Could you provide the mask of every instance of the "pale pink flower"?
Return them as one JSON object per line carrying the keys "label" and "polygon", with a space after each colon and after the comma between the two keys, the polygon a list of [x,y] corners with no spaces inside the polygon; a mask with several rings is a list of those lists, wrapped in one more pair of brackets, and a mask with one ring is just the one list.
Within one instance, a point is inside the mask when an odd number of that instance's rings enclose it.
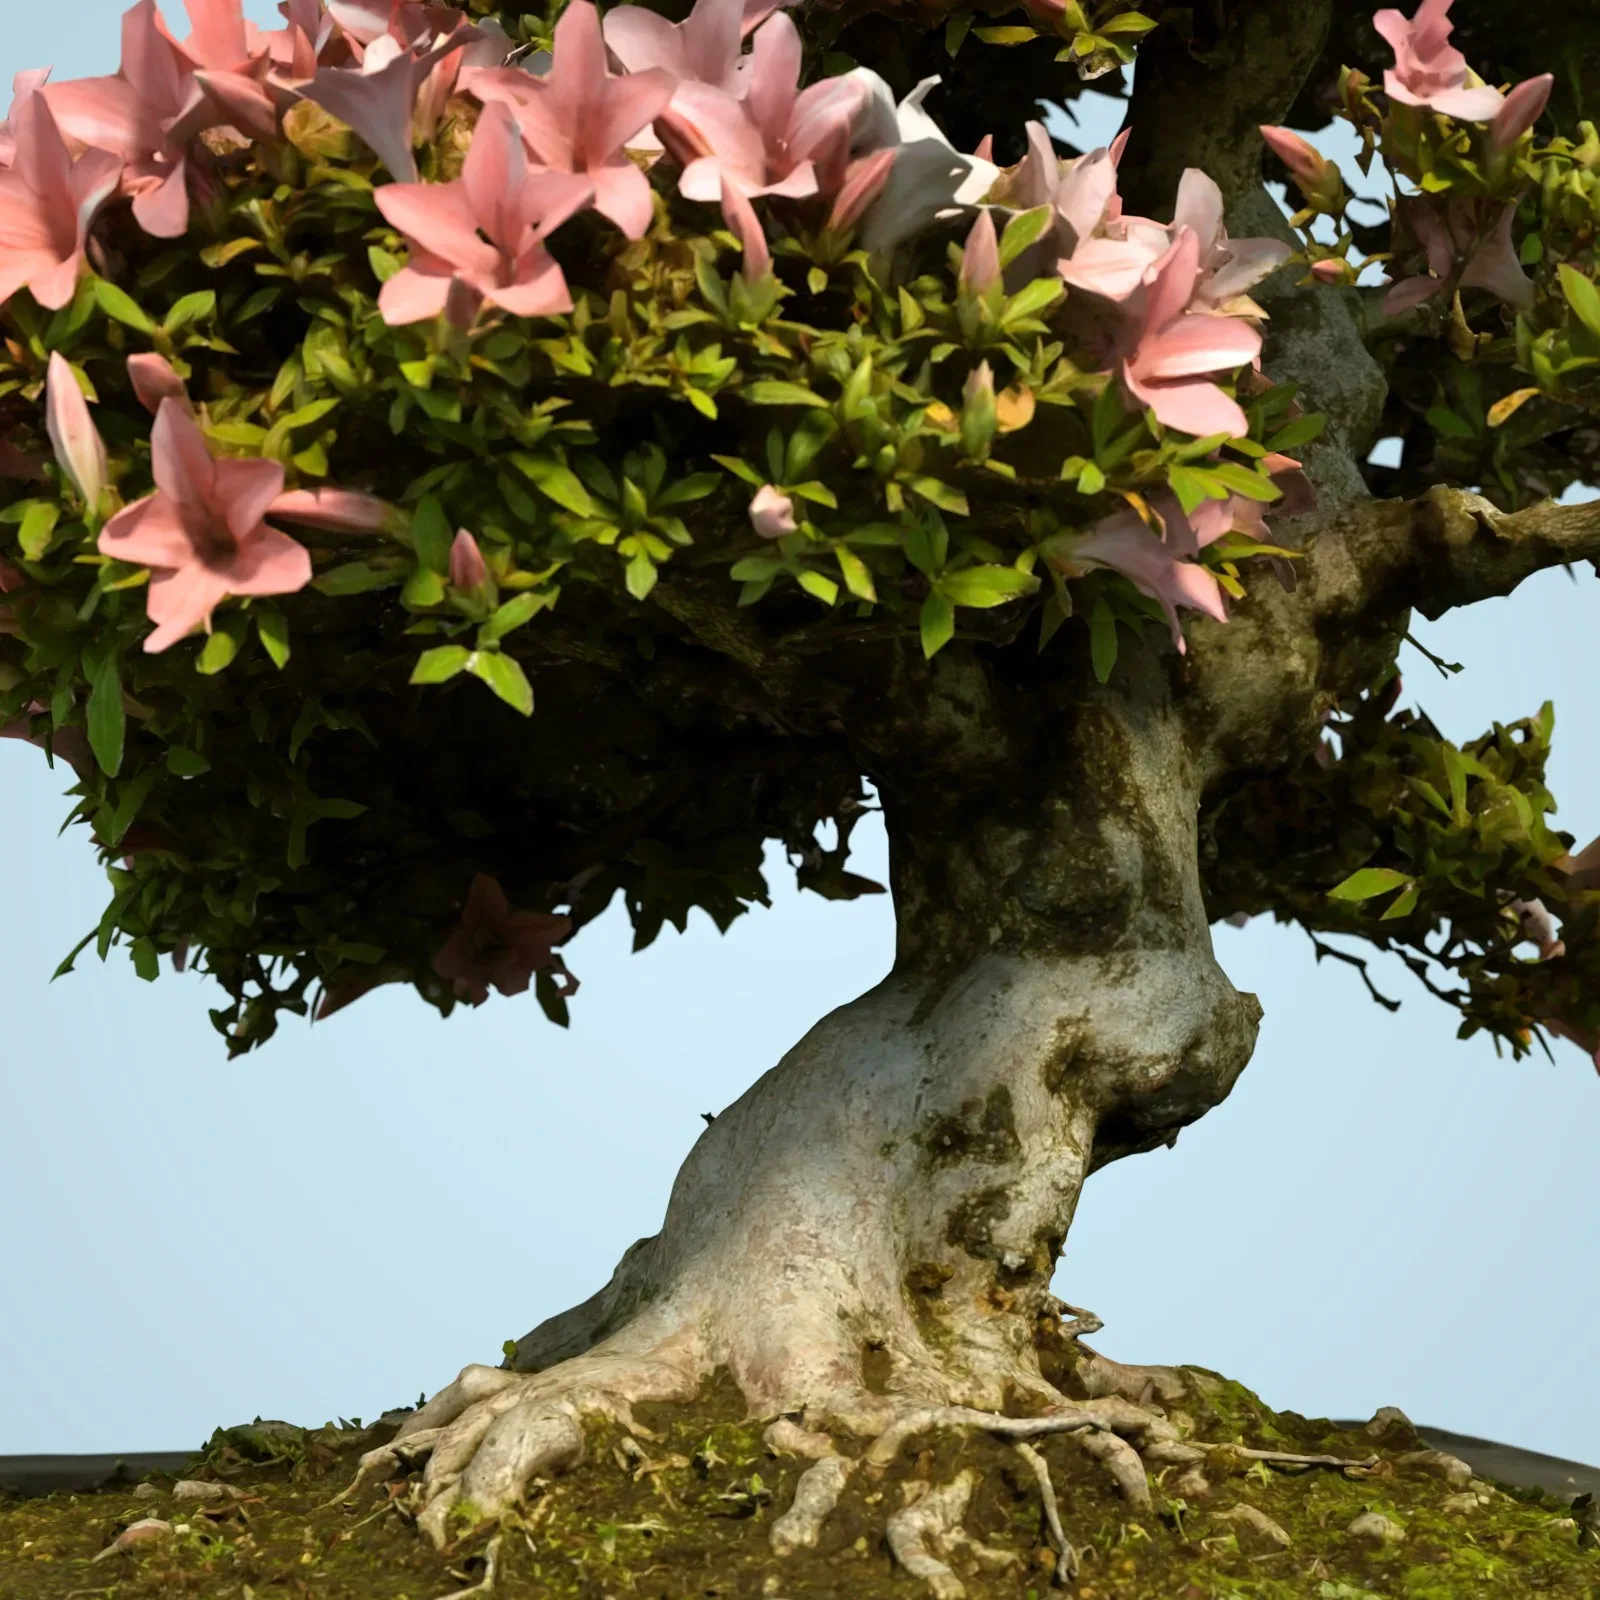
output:
{"label": "pale pink flower", "polygon": [[512,67],[474,72],[467,83],[471,93],[486,104],[501,103],[510,109],[536,162],[558,173],[584,175],[593,186],[594,206],[631,238],[642,237],[654,213],[647,176],[624,154],[627,142],[656,118],[673,96],[674,80],[658,68],[619,76],[609,73],[598,14],[591,0],[572,0],[555,27],[551,67],[541,78]]}
{"label": "pale pink flower", "polygon": [[1169,540],[1160,538],[1130,509],[1105,517],[1071,547],[1070,564],[1106,567],[1124,575],[1142,592],[1159,602],[1169,622],[1172,640],[1180,652],[1187,651],[1178,614],[1178,607],[1200,611],[1220,621],[1227,621],[1225,599],[1214,575],[1202,566],[1182,556],[1171,541],[1174,522],[1168,521]]}
{"label": "pale pink flower", "polygon": [[826,79],[802,91],[799,87],[802,47],[797,28],[786,14],[778,13],[757,29],[749,59],[743,99],[703,83],[682,83],[655,126],[665,146],[684,164],[678,188],[687,199],[718,200],[725,180],[748,197],[770,194],[799,198],[815,194],[831,198],[842,188],[849,165],[855,121],[869,99],[867,87],[849,76]]}
{"label": "pale pink flower", "polygon": [[497,880],[480,872],[472,881],[459,925],[433,959],[434,971],[452,982],[457,996],[477,1006],[486,1001],[491,987],[508,996],[527,991],[534,971],[548,969],[558,973],[562,995],[574,993],[578,986],[552,947],[570,934],[571,920],[562,916],[512,910]]}
{"label": "pale pink flower", "polygon": [[476,589],[488,582],[488,569],[476,539],[468,530],[459,529],[452,544],[449,560],[449,575],[452,588],[467,591]]}
{"label": "pale pink flower", "polygon": [[1496,152],[1502,152],[1514,146],[1543,113],[1553,87],[1553,74],[1544,73],[1517,84],[1507,95],[1504,103],[1490,125],[1491,145]]}
{"label": "pale pink flower", "polygon": [[1466,262],[1459,279],[1460,287],[1485,289],[1516,309],[1525,309],[1533,303],[1534,287],[1519,263],[1512,233],[1516,203],[1456,199],[1442,202],[1426,195],[1401,199],[1400,214],[1425,252],[1430,275],[1397,280],[1383,301],[1384,315],[1394,316],[1429,299],[1441,291],[1461,260]]}
{"label": "pale pink flower", "polygon": [[1396,65],[1384,73],[1384,89],[1391,99],[1403,104],[1424,107],[1468,121],[1485,122],[1494,117],[1502,105],[1501,92],[1489,86],[1468,84],[1468,67],[1462,54],[1447,42],[1454,27],[1447,17],[1452,0],[1423,0],[1413,19],[1409,19],[1396,9],[1384,9],[1373,14],[1373,25],[1395,51]]}
{"label": "pale pink flower", "polygon": [[987,208],[980,211],[965,241],[958,283],[970,295],[982,295],[1001,281],[1001,270],[997,236],[992,212]]}
{"label": "pale pink flower", "polygon": [[563,171],[532,168],[510,108],[492,103],[481,114],[460,178],[448,184],[393,184],[380,187],[374,195],[381,213],[412,245],[409,264],[384,284],[378,302],[385,320],[395,326],[438,316],[449,308],[455,321],[468,325],[482,299],[518,316],[544,316],[571,310],[572,301],[561,269],[542,244],[548,233],[591,201],[594,193],[588,179]]}
{"label": "pale pink flower", "polygon": [[[1293,248],[1283,241],[1261,237],[1229,238],[1223,222],[1223,197],[1216,182],[1199,169],[1187,168],[1180,179],[1173,224],[1174,231],[1188,227],[1196,235],[1200,273],[1191,304],[1196,308],[1228,312],[1231,304],[1288,260]],[[1236,314],[1259,314],[1247,299]]]}
{"label": "pale pink flower", "polygon": [[212,456],[196,421],[177,399],[162,402],[151,436],[154,493],[119,512],[101,532],[97,545],[102,554],[152,569],[146,608],[157,629],[145,640],[145,651],[160,652],[201,625],[208,627],[213,610],[228,595],[272,595],[296,592],[311,582],[311,556],[302,545],[263,521],[267,511],[283,490],[284,468],[274,460],[221,460]]}
{"label": "pale pink flower", "polygon": [[158,413],[163,400],[170,398],[180,401],[186,408],[191,408],[185,384],[167,359],[153,351],[133,355],[127,358],[127,371],[137,399],[153,415]]}
{"label": "pale pink flower", "polygon": [[1240,406],[1212,381],[1210,376],[1254,362],[1260,351],[1261,335],[1253,324],[1241,318],[1189,311],[1199,280],[1199,245],[1192,228],[1180,228],[1173,244],[1147,274],[1139,293],[1125,304],[1126,318],[1115,334],[1114,362],[1123,388],[1137,401],[1152,408],[1161,424],[1203,437],[1219,432],[1242,437],[1248,430]]}
{"label": "pale pink flower", "polygon": [[45,309],[57,310],[72,300],[84,262],[88,233],[96,211],[116,190],[121,165],[114,156],[92,149],[73,162],[48,103],[40,94],[29,95],[16,113],[16,146],[13,166],[0,173],[0,305],[25,286]]}
{"label": "pale pink flower", "polygon": [[92,513],[98,505],[109,481],[106,447],[91,418],[86,400],[70,365],[59,352],[52,352],[48,365],[46,423],[56,460]]}
{"label": "pale pink flower", "polygon": [[759,537],[771,540],[780,539],[796,532],[798,527],[793,500],[773,485],[768,484],[760,488],[750,502],[749,515],[752,527]]}
{"label": "pale pink flower", "polygon": [[604,39],[614,57],[628,73],[663,68],[676,82],[702,82],[738,95],[744,91],[742,41],[780,7],[771,0],[697,0],[685,21],[675,24],[641,4],[620,4],[608,11],[603,22]]}

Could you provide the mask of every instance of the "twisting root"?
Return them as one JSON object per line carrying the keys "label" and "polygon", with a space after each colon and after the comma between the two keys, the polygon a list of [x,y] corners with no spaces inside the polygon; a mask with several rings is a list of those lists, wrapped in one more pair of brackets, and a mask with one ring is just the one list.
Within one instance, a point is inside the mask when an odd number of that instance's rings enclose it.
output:
{"label": "twisting root", "polygon": [[876,1439],[864,1458],[872,1476],[881,1476],[908,1439],[931,1428],[972,1428],[1013,1440],[1024,1440],[1084,1430],[1109,1430],[1114,1424],[1099,1412],[1063,1411],[1032,1418],[1014,1418],[964,1407],[936,1406],[910,1411],[891,1422]]}
{"label": "twisting root", "polygon": [[941,1488],[932,1489],[888,1518],[886,1533],[892,1553],[909,1574],[927,1581],[936,1600],[964,1600],[966,1588],[951,1568],[937,1555],[954,1542],[971,1496],[976,1476],[969,1468]]}
{"label": "twisting root", "polygon": [[491,1592],[495,1581],[502,1536],[497,1534],[489,1542],[485,1552],[486,1568],[484,1576],[477,1584],[457,1590],[439,1598],[439,1600],[467,1600],[467,1597]]}
{"label": "twisting root", "polygon": [[1048,1465],[1043,1456],[1027,1442],[1017,1441],[1014,1448],[1031,1470],[1039,1487],[1047,1532],[1057,1557],[1053,1581],[1063,1584],[1077,1577],[1080,1567],[1079,1555],[1069,1541],[1064,1529]]}
{"label": "twisting root", "polygon": [[371,1478],[392,1473],[404,1466],[414,1465],[426,1456],[444,1430],[440,1427],[416,1432],[403,1441],[399,1439],[364,1453],[359,1459],[357,1473],[350,1485],[318,1509],[332,1509],[354,1496]]}
{"label": "twisting root", "polygon": [[815,1548],[827,1517],[834,1509],[857,1463],[837,1455],[829,1455],[817,1460],[803,1473],[796,1486],[793,1501],[789,1509],[773,1523],[770,1535],[771,1549],[781,1557],[792,1553],[799,1548]]}

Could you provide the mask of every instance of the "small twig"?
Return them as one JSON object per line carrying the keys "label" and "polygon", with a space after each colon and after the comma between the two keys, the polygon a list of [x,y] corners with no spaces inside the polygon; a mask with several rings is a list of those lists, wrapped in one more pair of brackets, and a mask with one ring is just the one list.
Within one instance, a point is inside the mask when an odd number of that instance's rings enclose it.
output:
{"label": "small twig", "polygon": [[1208,1447],[1214,1449],[1230,1450],[1249,1459],[1263,1462],[1270,1465],[1322,1466],[1344,1469],[1353,1468],[1369,1469],[1378,1463],[1379,1457],[1375,1455],[1359,1460],[1344,1458],[1328,1455],[1312,1455],[1263,1450],[1234,1445]]}
{"label": "small twig", "polygon": [[863,1459],[872,1473],[877,1476],[891,1463],[906,1440],[916,1434],[935,1427],[970,1428],[1013,1440],[1026,1440],[1088,1429],[1109,1432],[1113,1426],[1105,1416],[1089,1412],[1056,1413],[1032,1418],[1014,1418],[964,1407],[929,1407],[906,1414],[892,1422],[874,1442]]}
{"label": "small twig", "polygon": [[1463,671],[1461,663],[1449,663],[1426,647],[1409,631],[1403,635],[1404,640],[1425,656],[1445,678]]}
{"label": "small twig", "polygon": [[1391,999],[1378,990],[1370,976],[1366,959],[1328,945],[1307,929],[1308,936],[1311,940],[1318,964],[1326,957],[1331,957],[1355,968],[1359,973],[1371,997],[1390,1012],[1397,1012],[1401,1006],[1401,1001]]}
{"label": "small twig", "polygon": [[1057,1555],[1054,1581],[1062,1586],[1079,1575],[1079,1555],[1067,1538],[1061,1519],[1057,1500],[1047,1463],[1042,1455],[1025,1441],[1016,1441],[1014,1448],[1031,1469],[1039,1487],[1046,1526]]}

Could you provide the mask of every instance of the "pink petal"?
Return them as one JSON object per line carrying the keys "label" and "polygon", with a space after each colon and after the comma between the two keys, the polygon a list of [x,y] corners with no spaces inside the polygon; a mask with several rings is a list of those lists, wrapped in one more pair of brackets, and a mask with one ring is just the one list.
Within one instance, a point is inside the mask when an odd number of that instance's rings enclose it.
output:
{"label": "pink petal", "polygon": [[755,33],[746,74],[745,104],[768,146],[775,145],[786,136],[797,98],[803,48],[798,31],[790,17],[780,12],[769,19]]}
{"label": "pink petal", "polygon": [[676,83],[672,76],[660,70],[650,70],[607,80],[602,104],[591,113],[585,129],[581,165],[590,172],[598,165],[611,163],[634,136],[649,126],[673,98]]}
{"label": "pink petal", "polygon": [[1082,245],[1101,223],[1116,192],[1116,171],[1108,152],[1101,150],[1066,163],[1056,190],[1055,203],[1061,219],[1071,231],[1075,243]]}
{"label": "pink petal", "polygon": [[421,272],[413,265],[405,268],[386,282],[380,291],[378,304],[385,322],[391,326],[400,326],[434,318],[444,311],[452,280],[448,275]]}
{"label": "pink petal", "polygon": [[199,62],[210,67],[229,67],[245,62],[248,54],[244,20],[240,0],[184,0],[193,27],[185,49]]}
{"label": "pink petal", "polygon": [[510,110],[502,104],[486,106],[477,123],[461,175],[461,187],[474,220],[492,240],[504,250],[517,250],[525,223],[514,211],[514,201],[527,177],[527,158],[525,146]]}
{"label": "pink petal", "polygon": [[284,466],[277,461],[262,459],[220,459],[215,462],[213,501],[222,512],[230,532],[242,544],[261,524],[269,505],[283,492]]}
{"label": "pink petal", "polygon": [[80,249],[62,260],[53,263],[33,278],[29,285],[30,291],[41,306],[56,311],[72,301],[85,259]]}
{"label": "pink petal", "polygon": [[768,483],[761,488],[751,500],[748,513],[751,524],[757,535],[765,539],[779,539],[795,532],[798,526],[792,499],[774,486]]}
{"label": "pink petal", "polygon": [[392,184],[380,186],[374,193],[375,204],[388,222],[430,254],[458,266],[470,265],[491,272],[497,263],[497,252],[478,237],[477,220],[462,181],[444,184]]}
{"label": "pink petal", "polygon": [[480,547],[472,534],[465,529],[459,529],[451,547],[449,562],[449,576],[452,587],[463,590],[473,590],[486,583],[489,575]]}
{"label": "pink petal", "polygon": [[851,162],[836,196],[826,225],[830,230],[841,232],[852,227],[883,192],[899,154],[898,148],[891,147],[878,150]]}
{"label": "pink petal", "polygon": [[120,77],[100,77],[50,84],[42,92],[65,135],[75,141],[110,151],[127,160],[139,159],[161,144],[162,138],[157,120],[132,85]]}
{"label": "pink petal", "polygon": [[1248,423],[1241,408],[1214,384],[1202,379],[1181,380],[1137,386],[1129,376],[1127,386],[1151,407],[1161,424],[1201,437],[1221,432],[1241,438],[1248,433]]}
{"label": "pink petal", "polygon": [[353,69],[321,69],[301,93],[350,126],[382,162],[394,180],[414,184],[418,175],[412,148],[412,116],[418,89],[426,71],[408,54],[369,75]]}
{"label": "pink petal", "polygon": [[509,285],[492,285],[485,290],[486,298],[511,314],[529,317],[564,314],[573,308],[570,292],[558,263],[539,246],[535,246],[516,260],[514,281]]}
{"label": "pink petal", "polygon": [[1385,316],[1396,316],[1433,297],[1444,287],[1444,280],[1439,278],[1416,276],[1396,282],[1382,302],[1382,311]]}
{"label": "pink petal", "polygon": [[184,382],[165,358],[155,353],[140,353],[127,358],[127,370],[137,398],[144,407],[153,414],[158,412],[162,401],[169,398],[188,404],[188,397]]}
{"label": "pink petal", "polygon": [[997,236],[992,213],[987,209],[982,209],[968,234],[963,250],[959,279],[960,286],[972,294],[980,294],[999,282],[1001,275]]}
{"label": "pink petal", "polygon": [[132,209],[135,219],[146,233],[158,238],[177,238],[187,233],[190,206],[187,188],[187,169],[185,160],[179,159],[173,165],[167,177],[158,184],[134,196]]}
{"label": "pink petal", "polygon": [[58,205],[70,188],[72,164],[70,155],[46,96],[37,94],[28,97],[13,118],[16,141],[16,154],[12,170],[39,196]]}
{"label": "pink petal", "polygon": [[1261,350],[1261,335],[1250,323],[1238,318],[1199,313],[1182,315],[1159,331],[1142,337],[1135,357],[1141,379],[1152,381],[1231,370],[1254,360]]}
{"label": "pink petal", "polygon": [[1198,168],[1187,168],[1181,176],[1173,222],[1174,230],[1187,227],[1193,230],[1197,238],[1200,258],[1203,262],[1224,236],[1222,193],[1216,182]]}
{"label": "pink petal", "polygon": [[669,109],[657,119],[657,130],[668,150],[684,165],[678,189],[686,198],[715,202],[720,194],[720,173],[728,173],[747,194],[760,190],[766,183],[766,151],[761,132],[740,101],[724,91],[700,84],[681,84]]}
{"label": "pink petal", "polygon": [[[629,73],[657,67],[672,72],[675,77],[700,77],[689,69],[683,29],[686,25],[674,25],[664,17],[636,3],[615,6],[603,19],[603,34],[610,51]],[[703,80],[720,83],[721,79],[707,76]],[[734,42],[737,51],[737,31]]]}
{"label": "pink petal", "polygon": [[259,532],[226,556],[217,569],[226,582],[228,594],[260,596],[293,593],[306,587],[312,579],[311,557],[305,547],[287,535],[268,526],[262,526]]}
{"label": "pink petal", "polygon": [[591,0],[572,0],[560,16],[552,35],[552,65],[545,82],[559,105],[559,112],[575,129],[574,148],[582,137],[586,115],[599,108],[609,75],[598,12]]}
{"label": "pink petal", "polygon": [[48,365],[47,384],[47,429],[58,463],[91,509],[97,505],[107,484],[107,458],[105,446],[91,418],[86,400],[70,365],[59,352],[52,352]]}
{"label": "pink petal", "polygon": [[771,270],[771,256],[763,228],[749,200],[736,185],[724,180],[721,193],[723,216],[741,242],[744,258],[740,273],[748,284],[768,277]]}
{"label": "pink petal", "polygon": [[1179,229],[1169,250],[1152,266],[1146,305],[1146,328],[1159,329],[1182,313],[1192,300],[1198,275],[1199,251],[1198,239],[1191,229]]}
{"label": "pink petal", "polygon": [[1433,109],[1465,121],[1490,122],[1502,108],[1503,98],[1498,90],[1490,86],[1472,87],[1464,86],[1431,93],[1426,101]]}
{"label": "pink petal", "polygon": [[130,564],[168,569],[180,567],[196,559],[195,548],[176,506],[166,495],[157,493],[131,504],[109,520],[98,537],[97,546],[100,553]]}
{"label": "pink petal", "polygon": [[147,589],[147,614],[158,626],[144,641],[144,651],[158,654],[203,625],[208,625],[212,611],[229,593],[226,579],[196,558],[176,569],[154,572]]}
{"label": "pink petal", "polygon": [[396,526],[398,519],[396,509],[384,500],[362,492],[332,488],[319,488],[311,490],[294,490],[279,494],[266,509],[266,515],[300,522],[337,532],[358,533],[389,532]]}
{"label": "pink petal", "polygon": [[195,74],[195,79],[227,125],[263,140],[274,139],[279,131],[276,105],[266,88],[254,80],[240,74],[220,71],[202,71]]}
{"label": "pink petal", "polygon": [[1532,127],[1543,113],[1553,87],[1553,74],[1545,73],[1519,83],[1507,95],[1491,126],[1491,142],[1496,150],[1502,151],[1511,147]]}
{"label": "pink petal", "polygon": [[1114,301],[1124,301],[1137,290],[1151,264],[1151,257],[1145,249],[1134,243],[1097,238],[1083,240],[1070,258],[1063,258],[1057,264],[1058,274],[1069,286]]}
{"label": "pink petal", "polygon": [[595,209],[610,219],[629,239],[639,239],[647,230],[653,215],[652,191],[644,173],[625,157],[613,163],[587,169],[593,187]]}
{"label": "pink petal", "polygon": [[170,398],[162,401],[151,433],[152,469],[157,487],[184,511],[210,507],[215,482],[216,464],[195,419],[179,401]]}

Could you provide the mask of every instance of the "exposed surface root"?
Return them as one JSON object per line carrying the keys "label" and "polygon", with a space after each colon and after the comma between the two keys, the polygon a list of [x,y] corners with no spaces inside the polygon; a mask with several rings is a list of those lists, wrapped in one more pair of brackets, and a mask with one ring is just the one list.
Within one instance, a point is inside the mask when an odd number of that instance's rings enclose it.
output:
{"label": "exposed surface root", "polygon": [[1048,1464],[1040,1453],[1026,1442],[1018,1441],[1015,1446],[1016,1451],[1032,1472],[1039,1487],[1046,1530],[1057,1559],[1053,1575],[1057,1583],[1064,1583],[1076,1577],[1080,1569],[1080,1559],[1065,1532]]}
{"label": "exposed surface root", "polygon": [[829,1455],[815,1461],[799,1479],[790,1508],[773,1523],[770,1540],[774,1553],[781,1557],[803,1548],[815,1548],[825,1521],[835,1508],[856,1464],[838,1455]]}
{"label": "exposed surface root", "polygon": [[958,1541],[961,1520],[966,1512],[975,1482],[975,1474],[968,1469],[940,1488],[929,1489],[918,1498],[889,1517],[886,1530],[889,1546],[900,1565],[912,1576],[926,1581],[936,1600],[964,1600],[967,1588],[943,1558]]}

